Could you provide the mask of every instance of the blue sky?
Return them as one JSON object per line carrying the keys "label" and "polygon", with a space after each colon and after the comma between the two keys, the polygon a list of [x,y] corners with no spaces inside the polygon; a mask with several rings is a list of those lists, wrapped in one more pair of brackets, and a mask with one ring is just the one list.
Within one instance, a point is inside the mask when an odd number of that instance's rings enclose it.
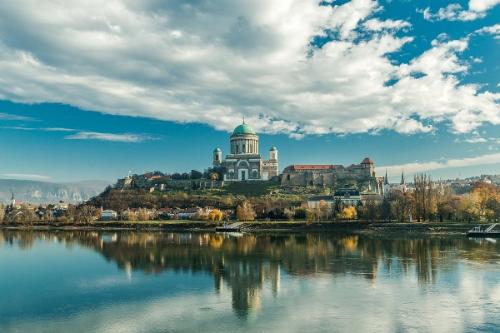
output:
{"label": "blue sky", "polygon": [[387,168],[395,181],[403,168],[407,173],[428,171],[436,177],[448,178],[500,172],[500,67],[500,0],[442,1],[385,1],[357,0],[328,2],[289,0],[271,3],[267,1],[172,1],[167,4],[152,0],[139,3],[123,0],[110,0],[103,6],[96,0],[83,3],[75,0],[62,3],[6,2],[0,4],[0,146],[2,153],[0,177],[61,181],[100,179],[112,181],[128,172],[202,170],[210,165],[212,150],[219,145],[227,153],[229,132],[244,118],[261,134],[261,153],[267,156],[268,147],[276,145],[280,152],[280,167],[295,163],[352,164],[370,155],[381,173]]}

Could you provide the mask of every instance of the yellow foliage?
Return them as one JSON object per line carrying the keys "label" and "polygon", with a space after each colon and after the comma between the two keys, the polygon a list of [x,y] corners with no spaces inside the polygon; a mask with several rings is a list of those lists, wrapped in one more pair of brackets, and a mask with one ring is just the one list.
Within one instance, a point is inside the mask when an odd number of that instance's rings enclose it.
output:
{"label": "yellow foliage", "polygon": [[343,208],[343,209],[339,215],[339,218],[342,219],[351,220],[356,218],[357,217],[357,213],[356,208],[352,206],[350,206]]}
{"label": "yellow foliage", "polygon": [[236,215],[238,220],[241,221],[253,221],[255,218],[256,214],[252,206],[249,202],[245,201],[240,205],[237,206]]}
{"label": "yellow foliage", "polygon": [[211,221],[215,222],[218,222],[222,220],[223,216],[223,213],[218,209],[212,209],[208,215],[208,217]]}

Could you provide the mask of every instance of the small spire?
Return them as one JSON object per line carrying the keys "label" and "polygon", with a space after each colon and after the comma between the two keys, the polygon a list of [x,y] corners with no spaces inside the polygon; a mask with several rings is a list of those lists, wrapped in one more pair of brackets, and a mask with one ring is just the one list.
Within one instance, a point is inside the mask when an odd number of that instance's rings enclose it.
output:
{"label": "small spire", "polygon": [[400,182],[401,185],[405,184],[404,172],[404,168],[402,171],[401,178],[401,184]]}
{"label": "small spire", "polygon": [[243,117],[242,124],[245,124],[245,117],[243,114]]}
{"label": "small spire", "polygon": [[387,169],[386,167],[385,179],[384,180],[384,184],[387,185],[389,184],[388,179],[388,174]]}

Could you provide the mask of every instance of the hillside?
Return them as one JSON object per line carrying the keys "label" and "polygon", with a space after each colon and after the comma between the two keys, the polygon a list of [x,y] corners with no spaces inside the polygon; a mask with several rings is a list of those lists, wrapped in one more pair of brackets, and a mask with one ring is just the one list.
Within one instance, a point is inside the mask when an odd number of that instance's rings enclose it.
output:
{"label": "hillside", "polygon": [[0,202],[7,203],[11,197],[11,193],[14,193],[16,199],[36,204],[41,203],[55,203],[61,201],[76,203],[88,200],[92,197],[97,195],[102,192],[109,183],[105,181],[87,181],[68,183],[57,183],[26,180],[4,179],[0,179]]}

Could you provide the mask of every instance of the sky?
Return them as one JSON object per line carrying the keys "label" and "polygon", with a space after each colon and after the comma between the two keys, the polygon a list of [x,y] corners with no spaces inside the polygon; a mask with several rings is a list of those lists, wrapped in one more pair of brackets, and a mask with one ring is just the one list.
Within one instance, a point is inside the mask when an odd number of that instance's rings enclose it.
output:
{"label": "sky", "polygon": [[266,157],[271,146],[279,147],[280,169],[291,164],[353,164],[368,156],[374,160],[379,176],[387,171],[394,182],[402,173],[428,172],[441,179],[500,173],[500,0],[430,1],[388,0],[313,1],[305,0],[219,0],[164,1],[154,0],[22,1],[7,0],[0,3],[0,177],[63,182],[96,179],[112,181],[127,174],[157,170],[167,172],[202,170],[210,166],[215,146],[227,153],[230,133],[243,119],[259,133],[261,153]]}

